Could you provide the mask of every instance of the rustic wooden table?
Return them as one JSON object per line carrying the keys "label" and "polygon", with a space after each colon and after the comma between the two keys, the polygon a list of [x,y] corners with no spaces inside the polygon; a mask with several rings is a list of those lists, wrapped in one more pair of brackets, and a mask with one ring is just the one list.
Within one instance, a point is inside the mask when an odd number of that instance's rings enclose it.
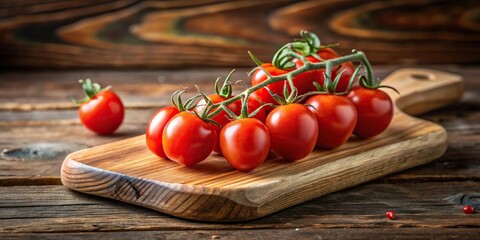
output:
{"label": "rustic wooden table", "polygon": [[[61,185],[59,174],[62,161],[69,152],[142,134],[150,117],[158,107],[168,104],[169,94],[183,86],[193,87],[196,82],[203,89],[210,90],[212,81],[218,76],[225,76],[229,69],[138,71],[84,71],[38,72],[20,71],[0,73],[0,172],[0,239],[44,238],[49,239],[153,239],[331,239],[422,238],[445,239],[449,238],[480,239],[480,214],[467,215],[462,212],[463,204],[469,204],[480,209],[480,66],[428,66],[432,68],[459,73],[464,77],[466,84],[464,99],[459,103],[419,116],[440,124],[448,130],[448,150],[444,156],[428,164],[301,204],[257,220],[239,223],[221,224],[186,221],[136,206],[71,191]],[[98,136],[84,129],[77,118],[76,108],[69,102],[70,97],[81,98],[82,94],[77,79],[89,77],[105,85],[112,84],[127,105],[125,122],[114,136]],[[393,71],[395,67],[381,66],[375,68],[377,74],[382,77]],[[390,209],[396,212],[397,219],[392,221],[385,218],[385,211]],[[235,72],[234,78],[245,78],[246,68]]]}

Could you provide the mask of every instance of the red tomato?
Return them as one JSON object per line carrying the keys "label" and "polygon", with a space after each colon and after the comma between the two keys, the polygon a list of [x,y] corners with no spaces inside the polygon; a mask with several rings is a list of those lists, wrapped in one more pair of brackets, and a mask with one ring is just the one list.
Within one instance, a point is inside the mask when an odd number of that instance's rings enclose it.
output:
{"label": "red tomato", "polygon": [[220,134],[220,144],[223,155],[231,165],[238,170],[243,171],[250,171],[257,167],[264,162],[268,155],[270,148],[270,140],[268,131],[265,125],[260,120],[253,118],[246,118],[233,121],[224,126]]}
{"label": "red tomato", "polygon": [[[213,124],[212,124],[217,136],[217,138],[219,137],[221,128],[222,127],[231,121],[231,119],[229,115],[224,111],[222,111],[215,116],[211,118],[222,126],[220,127]],[[241,111],[241,101],[239,100],[228,105],[227,108],[237,115],[239,115]],[[214,104],[227,100],[228,99],[216,94],[212,94],[212,95],[207,96],[210,100]],[[199,115],[205,109],[206,103],[204,99],[202,99],[197,105],[197,106],[195,110]],[[217,144],[215,146],[214,151],[217,153],[221,153],[220,145],[219,145],[217,140]]]}
{"label": "red tomato", "polygon": [[[258,96],[255,92],[251,94],[250,94],[248,98],[248,114],[250,114],[259,108],[263,105],[260,98]],[[265,107],[262,107],[255,116],[252,117],[255,118],[259,120],[264,123],[266,118],[266,114]]]}
{"label": "red tomato", "polygon": [[314,106],[309,108],[315,115],[319,128],[316,146],[321,148],[332,149],[343,145],[351,135],[357,120],[357,113],[354,105],[347,97],[328,94],[324,95],[317,95],[313,96],[307,100],[306,105]]}
{"label": "red tomato", "polygon": [[[351,77],[355,69],[351,62],[347,62],[340,65],[340,67],[336,66],[333,67],[332,72],[331,81],[333,82],[336,76],[343,71],[335,92],[346,92]],[[317,53],[322,59],[327,60],[337,58],[341,56],[331,48],[327,48],[318,51]],[[313,80],[322,86],[323,86],[324,82],[324,74],[326,71],[326,69],[318,69],[313,71]],[[316,58],[312,56],[306,56],[306,58],[309,62],[313,63],[322,62]],[[293,60],[297,68],[303,66],[303,62],[298,59]],[[313,85],[312,81],[312,85],[308,91],[314,91],[317,89]]]}
{"label": "red tomato", "polygon": [[267,116],[266,125],[270,135],[271,141],[271,148],[282,157],[288,160],[296,160],[304,158],[314,149],[318,134],[318,126],[317,121],[313,113],[306,107],[297,103],[292,103],[294,104],[283,105],[276,108]]}
{"label": "red tomato", "polygon": [[383,132],[389,125],[393,117],[393,103],[391,99],[384,91],[377,89],[370,89],[359,86],[356,86],[351,90],[347,96],[354,104],[357,110],[357,114],[358,116],[356,125],[353,133],[360,138],[366,138],[375,136]]}
{"label": "red tomato", "polygon": [[[313,84],[313,72],[305,72],[294,77],[293,80],[294,84],[297,89],[299,95],[306,93],[312,88]],[[265,103],[277,104],[277,103],[266,89],[262,88],[255,92],[262,102]],[[274,93],[282,97],[285,97],[283,93],[284,86],[287,81],[283,80],[268,85],[268,88]],[[255,86],[265,81],[268,77],[262,69],[257,69],[254,73],[252,77],[252,86]],[[277,76],[282,75],[288,73],[288,71],[276,68],[270,63],[265,63],[261,65],[269,74],[273,76]],[[274,108],[266,106],[266,111],[268,112]],[[287,82],[287,86],[290,92],[290,88]]]}
{"label": "red tomato", "polygon": [[165,126],[170,119],[174,116],[180,112],[176,107],[172,106],[168,106],[161,109],[156,112],[151,119],[146,129],[146,140],[147,146],[149,150],[158,156],[163,158],[167,158],[164,151],[162,143],[162,137]]}
{"label": "red tomato", "polygon": [[118,96],[114,92],[110,90],[103,90],[96,93],[91,99],[84,103],[79,107],[78,112],[80,119],[84,126],[93,131],[99,134],[103,135],[112,134],[121,124],[123,120],[124,116],[124,107],[122,102]]}
{"label": "red tomato", "polygon": [[163,132],[162,143],[166,155],[169,159],[186,166],[192,166],[202,161],[210,155],[217,141],[217,137],[212,125],[206,122],[192,113],[185,112],[181,112],[176,115],[167,123]]}

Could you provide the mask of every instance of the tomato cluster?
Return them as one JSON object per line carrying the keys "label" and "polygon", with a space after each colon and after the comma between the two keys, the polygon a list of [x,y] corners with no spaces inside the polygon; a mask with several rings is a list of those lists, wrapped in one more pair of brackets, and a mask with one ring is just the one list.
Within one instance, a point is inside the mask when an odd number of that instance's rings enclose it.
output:
{"label": "tomato cluster", "polygon": [[[169,159],[185,166],[192,166],[204,160],[213,152],[223,155],[233,168],[242,171],[251,171],[264,162],[272,151],[286,160],[293,161],[305,158],[315,149],[332,149],[343,146],[353,134],[359,138],[370,138],[382,133],[389,125],[393,117],[393,104],[391,98],[381,89],[380,81],[375,81],[368,61],[363,53],[358,52],[345,56],[340,55],[328,46],[322,46],[316,34],[301,31],[301,38],[280,48],[270,63],[262,63],[251,53],[252,60],[259,65],[251,71],[251,87],[236,96],[233,93],[230,78],[233,71],[226,77],[220,89],[218,79],[215,83],[215,93],[207,96],[201,92],[183,103],[181,96],[185,90],[175,92],[172,96],[172,104],[157,111],[150,120],[146,130],[146,143],[149,150],[159,157]],[[80,117],[85,126],[100,134],[109,134],[116,130],[123,120],[123,106],[119,98],[112,92],[89,82],[82,83],[88,98],[79,109]],[[368,76],[358,75],[361,66],[355,67],[351,61],[360,61]]]}
{"label": "tomato cluster", "polygon": [[222,88],[218,90],[218,79],[215,85],[215,94],[209,95],[199,94],[203,99],[191,106],[184,106],[178,103],[181,99],[179,95],[176,107],[169,106],[159,110],[151,119],[146,132],[147,146],[152,152],[161,157],[170,159],[186,166],[191,166],[203,160],[213,151],[224,156],[231,166],[241,171],[250,171],[264,162],[271,150],[288,161],[300,160],[309,155],[315,148],[324,149],[332,149],[342,146],[353,134],[362,139],[378,135],[387,128],[393,116],[393,103],[389,96],[380,89],[380,83],[361,76],[359,82],[355,82],[360,67],[355,68],[352,62],[344,61],[328,67],[307,69],[308,66],[324,63],[324,65],[342,57],[330,48],[321,46],[316,42],[315,35],[304,35],[303,42],[287,45],[278,51],[271,63],[262,63],[251,54],[258,67],[252,71],[251,83],[252,87],[237,96],[233,96],[231,85],[229,81],[230,73],[224,82]]}

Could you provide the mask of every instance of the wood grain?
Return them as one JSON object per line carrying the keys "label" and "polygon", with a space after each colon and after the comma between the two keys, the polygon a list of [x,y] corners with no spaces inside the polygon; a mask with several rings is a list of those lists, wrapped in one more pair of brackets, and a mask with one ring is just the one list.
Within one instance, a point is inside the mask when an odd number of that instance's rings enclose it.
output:
{"label": "wood grain", "polygon": [[[61,145],[51,145],[42,151],[53,151],[59,153],[52,156],[47,160],[35,160],[28,155],[18,154],[18,160],[5,160],[3,155],[8,155],[12,158],[8,153],[22,149],[28,150],[29,146],[33,146],[40,143],[61,143],[79,147],[84,146],[81,149],[124,139],[142,134],[149,118],[158,109],[150,108],[137,110],[127,109],[126,120],[116,135],[108,137],[98,136],[89,132],[76,119],[76,111],[72,110],[17,112],[0,112],[0,116],[4,116],[7,120],[0,123],[0,149],[7,152],[0,156],[0,181],[13,185],[38,184],[42,182],[44,177],[46,182],[53,178],[60,184],[60,171],[61,165],[67,154],[61,154],[62,150]],[[473,98],[465,97],[462,103],[437,110],[420,116],[423,118],[441,125],[448,131],[448,148],[445,155],[428,164],[393,175],[378,180],[391,183],[400,182],[452,181],[473,180],[480,181],[480,154],[480,110]],[[472,89],[467,87],[467,95],[476,96],[480,99],[480,95],[471,95]],[[22,177],[27,179],[21,181]]]}
{"label": "wood grain", "polygon": [[[320,232],[331,230],[340,232],[344,229],[352,229],[352,233],[359,231],[372,232],[368,234],[374,238],[376,234],[397,230],[401,232],[416,231],[422,234],[441,232],[453,236],[456,230],[467,229],[473,234],[478,234],[480,225],[479,214],[465,215],[462,211],[462,204],[449,200],[459,194],[480,193],[480,187],[477,181],[452,181],[447,183],[438,182],[385,184],[366,184],[343,191],[336,192],[281,211],[263,218],[246,222],[222,224],[183,220],[133,205],[67,190],[64,186],[34,186],[0,187],[0,233],[55,233],[94,232],[100,234],[107,232],[119,232],[130,231],[141,236],[144,231],[162,231],[191,233],[196,230],[228,232],[231,233],[265,229],[271,232],[273,236],[280,236],[284,230],[310,230]],[[397,218],[394,222],[386,219],[384,213],[389,209],[395,210]]]}
{"label": "wood grain", "polygon": [[[480,168],[480,67],[472,65],[431,65],[430,68],[461,74],[465,81],[465,93],[461,102],[417,116],[445,127],[448,134],[448,147],[445,155],[427,164],[387,176],[370,183],[327,195],[281,211],[257,220],[235,224],[217,224],[186,221],[125,203],[66,190],[61,184],[59,176],[61,163],[66,156],[60,154],[49,160],[4,160],[0,155],[0,239],[211,239],[214,235],[223,239],[364,239],[480,239],[479,214],[464,215],[461,210],[462,204],[448,200],[459,196],[464,193],[479,194]],[[159,70],[138,71],[128,70],[10,71],[0,71],[0,105],[9,104],[11,108],[0,108],[0,154],[3,149],[14,151],[47,142],[93,146],[141,134],[150,115],[160,106],[168,104],[166,96],[151,94],[144,89],[159,91],[162,84],[175,84],[177,88],[199,82],[210,82],[218,76],[224,76],[230,69],[190,69],[181,71]],[[76,79],[90,77],[104,83],[112,84],[122,97],[128,99],[127,118],[118,135],[107,138],[90,134],[76,120],[76,111],[69,105],[69,97],[81,97]],[[62,2],[57,0],[27,1],[5,0],[0,2],[0,11],[4,9],[3,4],[18,5],[20,9],[28,7],[25,2],[36,8],[35,3]],[[397,67],[376,65],[373,70],[381,78]],[[389,221],[383,217],[386,209],[394,209],[398,217],[397,221]],[[58,148],[50,147],[43,150],[57,152]],[[240,78],[247,71],[237,70]],[[29,156],[17,155],[23,159]],[[80,2],[90,4],[89,0]],[[212,86],[206,86],[207,92]]]}
{"label": "wood grain", "polygon": [[[24,72],[20,74],[16,72],[6,72],[0,74],[0,110],[15,111],[48,110],[77,109],[71,99],[82,99],[84,95],[78,82],[79,79],[89,78],[105,86],[111,85],[123,100],[127,108],[146,108],[166,106],[170,103],[170,94],[178,89],[187,88],[191,89],[186,96],[194,96],[196,84],[207,93],[213,93],[213,84],[216,78],[226,76],[231,69],[197,69],[185,71],[159,70],[137,71],[97,71],[87,70],[60,72]],[[242,80],[247,80],[247,73],[250,69],[243,68],[235,70],[231,79]],[[237,85],[235,91],[242,89]]]}
{"label": "wood grain", "polygon": [[[305,229],[294,228],[290,229],[278,229],[248,230],[201,230],[179,231],[130,231],[108,232],[77,232],[68,234],[68,239],[74,240],[95,239],[111,240],[128,239],[167,239],[172,240],[195,239],[230,239],[241,240],[264,239],[289,240],[292,239],[312,240],[325,239],[368,239],[377,238],[380,234],[382,239],[395,239],[399,240],[403,239],[407,240],[416,239],[434,239],[438,240],[457,239],[478,239],[480,236],[480,231],[469,228],[454,228],[440,229],[418,228],[408,228],[376,229],[347,228],[331,229]],[[14,234],[10,233],[4,234],[0,233],[0,238],[13,240],[18,239],[31,239],[60,240],[65,239],[66,233],[22,233]]]}
{"label": "wood grain", "polygon": [[479,15],[480,3],[474,0],[454,1],[434,1],[430,0],[410,1],[375,1],[371,0],[317,1],[268,0],[264,1],[218,1],[212,0],[190,1],[136,1],[130,0],[114,1],[110,0],[94,1],[47,1],[25,0],[20,2],[2,1],[0,11],[0,66],[4,68],[14,67],[59,68],[175,68],[210,66],[235,67],[249,67],[254,66],[245,51],[251,50],[264,61],[268,61],[276,50],[286,42],[292,40],[303,29],[317,32],[324,43],[340,42],[339,52],[347,53],[354,48],[364,51],[372,62],[396,64],[439,63],[480,63],[480,51],[477,46],[480,40]]}
{"label": "wood grain", "polygon": [[[65,144],[84,148],[107,143],[142,134],[151,115],[160,107],[168,104],[168,97],[160,94],[169,90],[161,90],[164,85],[176,85],[175,89],[180,89],[184,86],[193,86],[192,81],[201,83],[206,91],[213,89],[211,84],[212,80],[227,73],[229,69],[199,69],[178,72],[165,70],[151,71],[114,71],[110,70],[94,71],[85,71],[1,72],[0,78],[0,150],[5,151],[10,160],[5,160],[0,152],[0,182],[9,185],[38,185],[42,183],[60,183],[60,167],[67,154],[62,152]],[[408,182],[480,180],[480,149],[479,145],[480,141],[480,81],[478,68],[465,66],[431,66],[430,68],[442,69],[461,74],[464,78],[466,91],[461,102],[419,116],[443,126],[448,131],[448,148],[445,155],[425,165],[383,178],[379,181],[392,183],[401,182]],[[77,114],[72,105],[62,109],[61,104],[70,104],[69,97],[82,98],[75,78],[90,76],[105,85],[111,84],[126,102],[127,110],[125,122],[116,135],[108,137],[98,136],[87,131],[77,119]],[[35,150],[28,147],[44,143],[62,143],[62,145],[51,145],[42,151],[57,152],[47,160],[36,160],[22,153],[30,153]],[[374,68],[376,76],[383,78],[396,68],[391,66],[378,66]],[[235,78],[242,79],[248,69],[236,69]],[[7,108],[1,106],[15,105],[18,107]],[[21,153],[11,157],[10,152]],[[163,83],[157,82],[158,77],[162,79]],[[41,91],[34,91],[35,87]],[[17,161],[11,158],[18,157]],[[157,107],[151,108],[151,104]]]}
{"label": "wood grain", "polygon": [[[264,216],[293,205],[402,170],[426,163],[442,155],[446,149],[446,131],[436,124],[409,117],[396,107],[393,122],[386,132],[372,139],[351,141],[340,148],[330,151],[315,151],[303,160],[292,163],[288,163],[273,155],[261,166],[251,173],[235,172],[221,156],[211,155],[208,159],[192,168],[186,168],[167,160],[160,159],[147,150],[143,135],[133,138],[72,153],[64,161],[61,174],[63,185],[78,191],[111,198],[147,207],[182,218],[210,221],[235,221],[252,219]],[[394,72],[384,82],[398,89],[403,95],[399,98],[393,91],[389,92],[398,107],[416,114],[436,108],[458,100],[463,94],[463,84],[460,76],[437,71],[418,69],[405,69]]]}

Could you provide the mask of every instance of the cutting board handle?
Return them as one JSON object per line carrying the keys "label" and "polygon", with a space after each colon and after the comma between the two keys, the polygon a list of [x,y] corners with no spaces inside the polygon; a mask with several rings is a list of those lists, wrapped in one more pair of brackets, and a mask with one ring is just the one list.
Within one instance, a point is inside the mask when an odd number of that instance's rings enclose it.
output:
{"label": "cutting board handle", "polygon": [[404,68],[395,71],[382,81],[382,85],[387,85],[395,88],[400,92],[400,96],[392,90],[385,88],[384,89],[393,99],[398,110],[400,110],[410,115],[418,115],[447,105],[459,101],[462,97],[464,89],[463,81],[461,76],[454,74],[436,70],[416,68]]}

